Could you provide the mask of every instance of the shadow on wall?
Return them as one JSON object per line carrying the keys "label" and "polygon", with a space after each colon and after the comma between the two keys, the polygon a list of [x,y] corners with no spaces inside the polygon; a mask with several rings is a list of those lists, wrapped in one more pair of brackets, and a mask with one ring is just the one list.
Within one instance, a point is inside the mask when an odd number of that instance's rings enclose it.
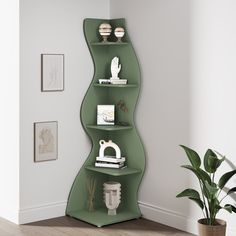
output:
{"label": "shadow on wall", "polygon": [[[231,162],[233,161],[231,161],[227,158],[225,158],[225,162],[229,165],[232,170],[235,170],[236,168],[236,166]],[[230,196],[236,203],[236,194],[231,194]],[[227,187],[223,187],[225,188],[223,189],[226,194],[227,192],[231,189]],[[236,179],[235,182],[236,184]]]}

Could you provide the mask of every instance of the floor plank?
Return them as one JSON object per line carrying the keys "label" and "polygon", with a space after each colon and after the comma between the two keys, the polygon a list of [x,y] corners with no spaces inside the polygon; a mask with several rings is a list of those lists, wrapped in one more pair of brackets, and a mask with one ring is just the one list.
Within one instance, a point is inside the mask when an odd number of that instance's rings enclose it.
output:
{"label": "floor plank", "polygon": [[16,225],[12,223],[0,218],[0,236],[138,236],[167,236],[171,235],[176,236],[190,236],[192,235],[164,225],[144,219],[133,220],[100,228],[91,225],[73,218],[64,216],[66,217],[62,217],[41,221],[23,225]]}

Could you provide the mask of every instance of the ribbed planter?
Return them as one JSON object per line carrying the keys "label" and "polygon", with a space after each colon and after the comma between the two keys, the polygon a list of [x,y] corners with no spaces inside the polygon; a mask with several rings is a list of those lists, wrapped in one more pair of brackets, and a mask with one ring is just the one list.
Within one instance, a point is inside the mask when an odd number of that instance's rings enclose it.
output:
{"label": "ribbed planter", "polygon": [[222,220],[218,219],[215,220],[215,224],[213,225],[207,225],[206,223],[206,219],[201,219],[199,220],[198,221],[198,226],[199,236],[225,236],[226,234],[226,222]]}

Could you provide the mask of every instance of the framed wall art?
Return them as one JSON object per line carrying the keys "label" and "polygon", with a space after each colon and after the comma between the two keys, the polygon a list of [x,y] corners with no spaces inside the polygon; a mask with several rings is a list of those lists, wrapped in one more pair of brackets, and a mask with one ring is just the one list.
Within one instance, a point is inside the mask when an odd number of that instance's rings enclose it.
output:
{"label": "framed wall art", "polygon": [[41,90],[42,92],[59,91],[63,91],[64,89],[64,54],[41,54]]}
{"label": "framed wall art", "polygon": [[114,125],[115,119],[115,106],[113,105],[97,105],[97,125]]}
{"label": "framed wall art", "polygon": [[49,121],[45,122],[35,122],[34,125],[34,161],[37,162],[53,160],[56,160],[58,157],[58,122],[56,121]]}

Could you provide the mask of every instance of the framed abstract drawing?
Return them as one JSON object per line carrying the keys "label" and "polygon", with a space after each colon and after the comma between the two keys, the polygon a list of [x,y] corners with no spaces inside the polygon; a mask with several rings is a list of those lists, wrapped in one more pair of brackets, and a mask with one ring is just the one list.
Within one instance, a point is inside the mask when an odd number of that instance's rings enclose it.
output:
{"label": "framed abstract drawing", "polygon": [[44,92],[63,91],[64,89],[64,54],[41,54],[41,91]]}
{"label": "framed abstract drawing", "polygon": [[53,160],[56,160],[58,157],[58,122],[56,121],[49,121],[45,122],[35,122],[34,125],[34,161],[37,162]]}

